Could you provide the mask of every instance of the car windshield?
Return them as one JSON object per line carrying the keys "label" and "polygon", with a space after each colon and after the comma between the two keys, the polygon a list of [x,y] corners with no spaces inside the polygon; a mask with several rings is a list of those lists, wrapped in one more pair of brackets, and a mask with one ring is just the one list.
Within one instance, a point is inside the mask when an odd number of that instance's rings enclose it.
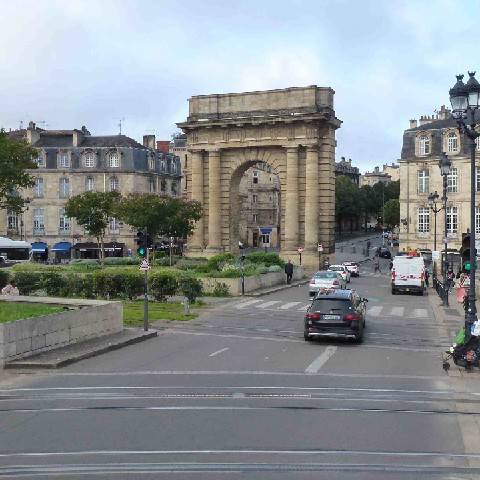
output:
{"label": "car windshield", "polygon": [[351,303],[349,299],[320,298],[319,298],[318,298],[313,301],[310,311],[313,311],[321,313],[340,312],[344,312],[352,309]]}
{"label": "car windshield", "polygon": [[335,279],[337,278],[337,274],[332,272],[317,272],[319,273],[315,274],[314,278],[327,279]]}

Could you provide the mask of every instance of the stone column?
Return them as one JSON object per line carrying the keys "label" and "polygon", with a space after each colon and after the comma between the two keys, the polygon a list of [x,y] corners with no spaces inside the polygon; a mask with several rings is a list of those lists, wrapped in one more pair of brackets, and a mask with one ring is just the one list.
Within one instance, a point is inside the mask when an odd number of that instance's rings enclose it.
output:
{"label": "stone column", "polygon": [[306,181],[305,188],[306,192],[305,199],[305,249],[310,252],[317,251],[317,247],[319,239],[319,199],[318,195],[319,183],[318,150],[317,146],[308,146],[306,154]]}
{"label": "stone column", "polygon": [[295,251],[299,246],[299,205],[298,196],[299,192],[298,177],[298,147],[286,147],[287,163],[287,168],[286,172],[287,176],[286,187],[285,216],[285,251]]}
{"label": "stone column", "polygon": [[[203,205],[203,193],[204,189],[203,172],[203,150],[191,151],[192,192],[192,200],[198,201]],[[204,222],[202,217],[195,225],[195,229],[192,235],[188,239],[188,251],[203,251],[204,245]]]}
{"label": "stone column", "polygon": [[209,196],[208,234],[209,241],[207,249],[212,251],[221,252],[221,229],[222,225],[221,218],[221,195],[220,197],[221,187],[220,169],[221,159],[221,154],[220,150],[208,151],[209,173],[209,182],[208,186]]}

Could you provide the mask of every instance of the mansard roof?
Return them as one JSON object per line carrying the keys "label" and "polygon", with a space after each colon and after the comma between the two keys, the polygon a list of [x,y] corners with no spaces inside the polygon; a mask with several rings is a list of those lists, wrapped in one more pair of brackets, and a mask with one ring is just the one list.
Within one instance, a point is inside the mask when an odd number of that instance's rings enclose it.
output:
{"label": "mansard roof", "polygon": [[85,136],[80,146],[84,148],[93,147],[126,147],[144,149],[148,148],[133,139],[124,135],[114,135],[112,136]]}

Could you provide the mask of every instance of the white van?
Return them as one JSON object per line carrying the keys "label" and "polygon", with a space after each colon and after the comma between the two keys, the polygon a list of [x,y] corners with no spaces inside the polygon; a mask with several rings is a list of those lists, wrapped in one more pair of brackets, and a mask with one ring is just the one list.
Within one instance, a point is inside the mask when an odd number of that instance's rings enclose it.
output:
{"label": "white van", "polygon": [[405,292],[416,292],[423,295],[425,288],[425,266],[423,257],[405,256],[396,256],[393,260],[393,266],[391,272],[392,276],[391,281],[391,286],[393,295],[400,291]]}

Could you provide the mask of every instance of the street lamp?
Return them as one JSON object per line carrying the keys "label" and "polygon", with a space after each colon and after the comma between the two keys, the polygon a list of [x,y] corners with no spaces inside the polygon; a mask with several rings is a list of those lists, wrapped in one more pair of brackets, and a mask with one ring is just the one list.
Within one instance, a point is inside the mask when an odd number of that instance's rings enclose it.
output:
{"label": "street lamp", "polygon": [[434,251],[438,250],[437,249],[436,247],[437,235],[437,213],[438,213],[443,209],[443,205],[441,208],[437,208],[437,202],[439,198],[437,191],[433,192],[435,193],[430,193],[428,197],[428,204],[430,208],[434,214]]}
{"label": "street lamp", "polygon": [[447,208],[447,196],[448,176],[451,171],[451,161],[444,152],[440,155],[439,164],[441,174],[443,178],[443,194],[442,198],[444,214],[444,252],[443,275],[443,306],[449,306],[448,296],[449,290],[448,280],[447,276],[448,266],[447,250],[448,242]]}
{"label": "street lamp", "polygon": [[[459,132],[464,134],[468,138],[471,158],[470,226],[470,284],[468,296],[468,307],[465,322],[465,340],[467,341],[471,334],[471,327],[477,319],[476,296],[475,280],[476,262],[475,237],[476,233],[475,216],[475,203],[476,170],[475,159],[476,140],[480,135],[476,130],[475,111],[479,108],[480,96],[480,85],[475,78],[475,72],[468,72],[469,78],[467,84],[463,84],[463,75],[456,75],[457,82],[449,92],[452,109],[452,116],[457,122]],[[464,120],[468,120],[466,124]]]}

